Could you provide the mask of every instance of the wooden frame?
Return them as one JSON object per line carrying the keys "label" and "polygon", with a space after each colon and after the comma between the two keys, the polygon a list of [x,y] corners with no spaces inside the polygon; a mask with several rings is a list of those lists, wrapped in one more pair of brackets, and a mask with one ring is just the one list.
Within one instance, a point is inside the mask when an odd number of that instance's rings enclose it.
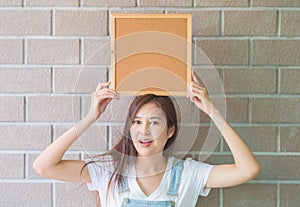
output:
{"label": "wooden frame", "polygon": [[187,87],[191,81],[191,56],[192,34],[192,14],[113,14],[111,17],[111,70],[110,77],[112,81],[112,88],[124,95],[138,95],[150,93],[162,95],[185,96]]}

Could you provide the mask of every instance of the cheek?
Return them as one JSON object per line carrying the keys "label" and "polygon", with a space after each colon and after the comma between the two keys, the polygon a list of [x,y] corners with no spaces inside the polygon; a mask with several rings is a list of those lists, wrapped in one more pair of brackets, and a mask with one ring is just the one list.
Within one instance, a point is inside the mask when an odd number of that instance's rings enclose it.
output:
{"label": "cheek", "polygon": [[136,139],[137,135],[137,130],[133,127],[131,127],[130,130],[131,139],[134,139],[132,140]]}

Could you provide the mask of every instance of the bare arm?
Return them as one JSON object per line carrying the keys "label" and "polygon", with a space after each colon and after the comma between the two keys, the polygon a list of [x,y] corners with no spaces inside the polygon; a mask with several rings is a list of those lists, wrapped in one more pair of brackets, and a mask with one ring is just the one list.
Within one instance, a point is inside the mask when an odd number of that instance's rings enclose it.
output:
{"label": "bare arm", "polygon": [[215,166],[212,170],[210,174],[207,182],[206,187],[218,188],[223,187],[227,187],[236,185],[241,184],[257,176],[260,170],[259,164],[254,156],[250,150],[236,132],[232,128],[223,117],[215,107],[210,100],[205,88],[201,87],[198,81],[194,75],[193,77],[193,81],[190,86],[190,97],[191,101],[195,103],[197,107],[207,114],[212,119],[227,143],[232,153],[234,160],[234,164],[223,164]]}
{"label": "bare arm", "polygon": [[90,176],[87,167],[83,169],[82,173],[80,173],[82,169],[85,164],[85,162],[81,160],[62,160],[63,156],[68,149],[77,139],[95,120],[99,118],[104,111],[106,107],[113,98],[119,98],[116,92],[112,90],[107,88],[109,86],[110,82],[107,83],[101,84],[97,87],[97,90],[92,95],[90,112],[81,120],[73,127],[67,131],[58,138],[41,153],[36,159],[33,164],[34,169],[43,176],[60,180],[72,182],[78,182],[85,183],[90,182]]}

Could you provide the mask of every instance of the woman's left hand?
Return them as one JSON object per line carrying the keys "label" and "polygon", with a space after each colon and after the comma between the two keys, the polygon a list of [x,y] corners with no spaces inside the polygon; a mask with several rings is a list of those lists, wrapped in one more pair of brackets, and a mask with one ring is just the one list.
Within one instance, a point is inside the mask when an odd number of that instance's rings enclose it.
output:
{"label": "woman's left hand", "polygon": [[194,72],[192,75],[193,79],[189,86],[188,91],[188,96],[192,102],[194,102],[197,107],[209,116],[211,117],[214,109],[214,106],[211,101],[207,92],[206,88],[202,87],[194,74]]}

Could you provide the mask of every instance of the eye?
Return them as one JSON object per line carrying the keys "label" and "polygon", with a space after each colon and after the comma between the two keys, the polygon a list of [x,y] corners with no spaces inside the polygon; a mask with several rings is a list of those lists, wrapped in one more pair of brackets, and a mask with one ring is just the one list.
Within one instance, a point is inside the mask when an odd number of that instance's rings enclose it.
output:
{"label": "eye", "polygon": [[157,121],[152,121],[151,120],[150,125],[158,125],[160,123]]}
{"label": "eye", "polygon": [[131,123],[133,124],[137,124],[135,125],[142,123],[138,120],[135,120]]}

